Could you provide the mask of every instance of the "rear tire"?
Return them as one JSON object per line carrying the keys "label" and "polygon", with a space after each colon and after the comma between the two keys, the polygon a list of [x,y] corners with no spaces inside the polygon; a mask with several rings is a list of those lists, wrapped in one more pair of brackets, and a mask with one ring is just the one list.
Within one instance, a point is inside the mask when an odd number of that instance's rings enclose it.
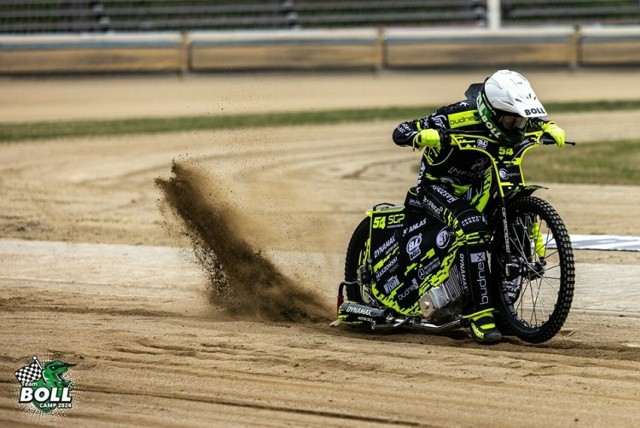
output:
{"label": "rear tire", "polygon": [[365,217],[356,228],[351,237],[346,254],[345,263],[345,279],[347,295],[347,300],[360,303],[367,303],[369,299],[368,296],[363,295],[362,285],[361,280],[367,281],[370,280],[370,270],[367,262],[369,251],[369,243],[370,217]]}
{"label": "rear tire", "polygon": [[[542,343],[552,338],[560,331],[570,311],[574,292],[575,278],[574,258],[570,238],[561,218],[551,205],[539,198],[532,196],[527,196],[513,202],[507,209],[508,226],[512,258],[509,262],[503,254],[492,254],[492,265],[496,310],[496,317],[500,330],[507,335],[513,335],[527,342],[534,343]],[[511,275],[507,275],[506,263],[512,263]],[[536,222],[540,231],[536,232]]]}

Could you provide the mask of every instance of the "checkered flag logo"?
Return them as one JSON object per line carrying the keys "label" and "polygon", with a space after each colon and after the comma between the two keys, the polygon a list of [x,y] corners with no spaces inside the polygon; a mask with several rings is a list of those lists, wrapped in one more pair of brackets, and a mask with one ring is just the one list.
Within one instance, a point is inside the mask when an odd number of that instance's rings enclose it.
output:
{"label": "checkered flag logo", "polygon": [[33,362],[29,365],[25,366],[21,368],[15,372],[15,376],[22,386],[27,386],[41,378],[43,369],[38,360],[36,356],[33,356]]}

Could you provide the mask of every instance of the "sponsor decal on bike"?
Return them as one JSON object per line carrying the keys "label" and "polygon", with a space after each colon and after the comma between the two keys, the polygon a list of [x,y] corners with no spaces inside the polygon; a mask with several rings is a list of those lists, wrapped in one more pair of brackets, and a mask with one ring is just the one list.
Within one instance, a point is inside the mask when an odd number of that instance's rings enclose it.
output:
{"label": "sponsor decal on bike", "polygon": [[486,220],[484,216],[482,215],[474,215],[466,218],[460,222],[461,227],[466,227],[475,224],[479,223],[486,224]]}
{"label": "sponsor decal on bike", "polygon": [[506,208],[504,205],[501,209],[503,222],[503,227],[504,245],[506,253],[509,254],[511,253],[510,244],[508,223],[507,216]]}
{"label": "sponsor decal on bike", "polygon": [[472,263],[476,263],[485,262],[486,260],[486,253],[482,252],[478,253],[472,253],[471,256],[471,261]]}
{"label": "sponsor decal on bike", "polygon": [[411,199],[408,200],[408,205],[415,207],[421,208],[422,206],[422,204],[417,200],[415,200],[411,198]]}
{"label": "sponsor decal on bike", "polygon": [[412,233],[423,226],[427,223],[427,219],[425,218],[419,222],[414,224],[409,227],[404,229],[403,232],[403,236]]}
{"label": "sponsor decal on bike", "polygon": [[436,257],[436,258],[430,261],[429,264],[418,269],[418,276],[422,282],[422,280],[423,280],[436,269],[440,266],[441,261],[439,257]]}
{"label": "sponsor decal on bike", "polygon": [[489,143],[487,140],[483,139],[478,139],[476,143],[479,148],[485,149],[488,147]]}
{"label": "sponsor decal on bike", "polygon": [[451,166],[447,172],[447,174],[449,174],[459,178],[474,178],[478,176],[479,174],[480,168],[476,171],[469,171],[458,168],[454,166]]}
{"label": "sponsor decal on bike", "polygon": [[392,272],[397,268],[398,262],[398,258],[397,256],[392,259],[383,267],[378,271],[376,273],[376,280],[378,280],[384,275],[390,271]]}
{"label": "sponsor decal on bike", "polygon": [[389,249],[396,241],[395,236],[393,236],[390,238],[377,249],[374,252],[374,258],[378,258],[381,255],[385,253],[385,251]]}
{"label": "sponsor decal on bike", "polygon": [[461,279],[462,285],[464,288],[468,288],[467,277],[466,268],[467,270],[465,258],[463,252],[460,252],[458,256],[459,260],[459,270],[461,275]]}
{"label": "sponsor decal on bike", "polygon": [[399,213],[399,214],[381,215],[373,217],[372,229],[382,229],[395,228],[402,227],[405,214]]}
{"label": "sponsor decal on bike", "polygon": [[471,166],[471,170],[475,172],[486,170],[488,166],[489,160],[485,158],[482,158],[482,159],[475,160],[477,161]]}
{"label": "sponsor decal on bike", "polygon": [[506,169],[503,168],[499,170],[499,175],[502,180],[507,180],[512,178],[516,178],[520,177],[520,172],[516,171],[510,172]]}
{"label": "sponsor decal on bike", "polygon": [[422,234],[418,234],[410,239],[406,246],[406,251],[409,256],[410,260],[415,260],[421,253],[420,246],[422,242]]}
{"label": "sponsor decal on bike", "polygon": [[418,289],[419,285],[415,279],[413,279],[411,284],[408,288],[398,295],[397,300],[400,301],[404,300],[411,292]]}
{"label": "sponsor decal on bike", "polygon": [[449,243],[451,238],[451,234],[447,228],[443,228],[438,234],[436,238],[436,244],[439,248],[443,249],[448,246]]}
{"label": "sponsor decal on bike", "polygon": [[458,198],[447,191],[443,188],[439,186],[432,186],[433,190],[435,191],[445,198],[445,199],[448,203],[452,203],[456,201]]}
{"label": "sponsor decal on bike", "polygon": [[431,212],[437,215],[441,215],[443,211],[443,207],[439,207],[435,205],[432,201],[427,198],[424,198],[424,202],[423,200],[424,205],[427,209],[431,210]]}
{"label": "sponsor decal on bike", "polygon": [[385,292],[387,295],[389,294],[396,288],[400,285],[400,281],[398,277],[394,274],[387,282],[383,287]]}
{"label": "sponsor decal on bike", "polygon": [[480,295],[481,304],[489,304],[489,295],[487,286],[486,261],[486,255],[483,251],[479,253],[472,253],[470,256],[471,263],[476,264],[476,270],[477,276],[476,280],[478,288]]}
{"label": "sponsor decal on bike", "polygon": [[347,306],[345,312],[358,315],[363,315],[369,317],[373,316],[372,315],[372,309],[360,306]]}

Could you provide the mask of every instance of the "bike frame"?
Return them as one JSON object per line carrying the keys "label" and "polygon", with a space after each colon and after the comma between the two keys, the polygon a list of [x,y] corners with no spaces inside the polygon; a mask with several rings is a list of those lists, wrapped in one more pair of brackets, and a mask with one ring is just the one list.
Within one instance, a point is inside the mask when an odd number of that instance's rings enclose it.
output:
{"label": "bike frame", "polygon": [[522,169],[523,158],[528,151],[541,145],[550,143],[543,140],[543,130],[526,133],[521,143],[511,147],[502,146],[498,141],[488,137],[484,134],[480,135],[471,132],[449,133],[450,144],[457,145],[460,150],[470,150],[483,152],[491,160],[496,187],[500,196],[494,199],[498,202],[501,215],[504,248],[509,261],[511,254],[509,237],[506,201],[519,196],[527,196],[544,186],[526,185]]}

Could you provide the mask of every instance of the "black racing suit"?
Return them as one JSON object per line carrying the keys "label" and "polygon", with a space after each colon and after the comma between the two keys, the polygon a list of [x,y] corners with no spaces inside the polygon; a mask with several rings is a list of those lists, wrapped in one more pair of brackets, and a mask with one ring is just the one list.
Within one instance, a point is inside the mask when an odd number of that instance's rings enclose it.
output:
{"label": "black racing suit", "polygon": [[[490,284],[491,284],[486,254],[487,247],[491,238],[489,225],[486,217],[481,211],[486,202],[480,193],[487,193],[492,177],[491,162],[486,155],[479,151],[463,151],[443,140],[439,147],[428,148],[424,150],[417,186],[418,197],[427,212],[451,228],[464,243],[458,256],[463,279],[472,295],[471,304],[465,308],[465,315],[492,308]],[[414,138],[420,131],[428,128],[440,130],[451,129],[486,133],[487,138],[492,136],[478,115],[475,97],[483,84],[472,84],[466,94],[468,99],[448,106],[441,107],[426,117],[401,123],[393,132],[393,141],[400,146],[415,146]],[[537,128],[544,120],[536,119],[530,121],[530,125]]]}

